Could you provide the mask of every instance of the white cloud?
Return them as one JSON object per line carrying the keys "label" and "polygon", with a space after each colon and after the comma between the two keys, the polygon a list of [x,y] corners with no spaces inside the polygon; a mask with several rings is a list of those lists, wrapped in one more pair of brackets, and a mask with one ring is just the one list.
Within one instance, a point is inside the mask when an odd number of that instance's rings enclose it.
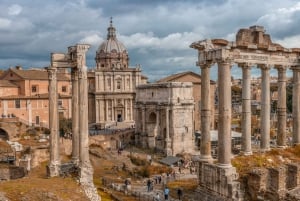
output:
{"label": "white cloud", "polygon": [[15,4],[11,5],[8,9],[8,14],[11,15],[19,15],[22,11],[22,7],[21,6],[17,4]]}
{"label": "white cloud", "polygon": [[104,39],[100,37],[100,36],[96,34],[92,34],[92,35],[87,36],[80,40],[80,43],[86,43],[94,46],[98,46],[100,44],[104,41]]}
{"label": "white cloud", "polygon": [[283,46],[287,48],[293,48],[298,47],[299,49],[300,45],[300,34],[298,35],[293,36],[289,37],[286,37],[282,39],[278,39],[276,40],[275,38],[274,42],[275,42],[282,45]]}
{"label": "white cloud", "polygon": [[0,30],[3,29],[8,29],[9,28],[11,24],[11,20],[3,18],[0,18]]}

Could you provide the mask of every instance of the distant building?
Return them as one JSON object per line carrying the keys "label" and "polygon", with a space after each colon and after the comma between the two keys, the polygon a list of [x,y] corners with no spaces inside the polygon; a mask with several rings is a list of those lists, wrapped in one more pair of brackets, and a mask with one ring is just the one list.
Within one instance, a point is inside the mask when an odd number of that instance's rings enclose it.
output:
{"label": "distant building", "polygon": [[[42,69],[37,69],[23,70],[20,66],[15,68],[10,68],[3,73],[0,78],[0,118],[6,118],[17,117],[19,121],[27,125],[32,126],[44,127],[48,128],[49,122],[48,80],[48,74],[46,70]],[[58,102],[59,108],[59,118],[71,118],[71,86],[69,73],[62,71],[58,72],[58,88],[59,98]]]}
{"label": "distant building", "polygon": [[121,122],[129,125],[129,126],[134,124],[134,114],[133,110],[136,92],[136,87],[141,84],[147,83],[147,78],[141,74],[141,69],[139,65],[132,68],[129,67],[129,58],[128,53],[125,47],[121,42],[117,40],[116,34],[116,30],[113,26],[111,21],[108,29],[107,39],[99,47],[96,53],[96,68],[91,72],[89,72],[89,123],[94,123],[106,126],[114,125],[118,122]]}
{"label": "distant building", "polygon": [[141,85],[137,87],[136,106],[136,137],[135,135],[136,144],[140,144],[146,148],[151,148],[162,151],[166,154],[175,156],[176,154],[184,152],[191,153],[194,149],[194,132],[193,134],[194,111],[193,86],[191,82],[165,82],[163,83],[157,83]]}
{"label": "distant building", "polygon": [[[171,75],[161,79],[157,81],[157,83],[170,82],[192,82],[193,86],[193,96],[195,104],[194,109],[194,115],[193,130],[196,131],[200,131],[201,125],[201,75],[198,74],[190,71],[186,72],[184,72]],[[211,128],[214,129],[214,119],[215,109],[214,99],[216,87],[216,82],[211,80],[210,83],[211,97],[211,109],[212,115],[211,124]]]}

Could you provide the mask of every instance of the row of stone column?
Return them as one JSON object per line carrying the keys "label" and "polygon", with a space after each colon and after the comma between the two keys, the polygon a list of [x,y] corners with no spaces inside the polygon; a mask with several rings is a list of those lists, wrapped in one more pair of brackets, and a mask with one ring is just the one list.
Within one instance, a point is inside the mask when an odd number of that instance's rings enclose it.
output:
{"label": "row of stone column", "polygon": [[[87,71],[87,66],[81,66],[81,68],[72,68],[71,77],[72,75],[72,161],[77,165],[81,167],[90,167],[89,153],[88,132],[88,104]],[[53,67],[48,68],[49,82],[49,115],[50,139],[50,165],[49,163],[50,173],[49,171],[51,177],[59,175],[60,161],[59,146],[59,124],[58,109],[57,78],[57,68]]]}
{"label": "row of stone column", "polygon": [[[231,152],[231,75],[230,71],[232,65],[230,61],[220,61],[218,64],[218,89],[219,101],[218,136],[218,163],[222,166],[231,166]],[[200,65],[201,71],[201,134],[200,159],[204,161],[212,161],[211,150],[211,145],[210,126],[211,122],[210,99],[210,71],[211,63]],[[238,66],[242,68],[243,79],[242,88],[242,152],[246,155],[252,154],[251,141],[251,96],[250,92],[251,82],[251,65],[247,63],[243,63]],[[270,66],[266,65],[257,65],[261,70],[262,75],[261,90],[262,88],[261,107],[261,148],[262,152],[270,149]],[[278,114],[277,143],[278,147],[286,147],[286,72],[287,66],[279,65],[274,67],[278,70],[278,101],[277,108]],[[300,141],[300,102],[299,98],[300,92],[300,69],[294,66],[293,71],[293,143],[297,145]]]}

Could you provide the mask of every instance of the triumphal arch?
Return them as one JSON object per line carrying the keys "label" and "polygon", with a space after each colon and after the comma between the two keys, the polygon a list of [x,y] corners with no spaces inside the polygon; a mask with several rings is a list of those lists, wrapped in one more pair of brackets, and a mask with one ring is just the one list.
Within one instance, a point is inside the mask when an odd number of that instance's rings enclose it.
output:
{"label": "triumphal arch", "polygon": [[[261,103],[261,138],[260,147],[261,151],[268,151],[270,148],[270,69],[273,68],[277,70],[278,74],[278,102],[277,109],[278,113],[277,142],[277,147],[286,147],[286,70],[291,68],[293,75],[293,144],[300,144],[300,103],[299,99],[300,91],[300,48],[285,48],[279,44],[273,43],[270,36],[265,33],[264,27],[260,26],[251,26],[250,28],[244,29],[240,29],[236,35],[236,40],[231,42],[223,39],[208,39],[192,43],[190,47],[198,50],[198,61],[196,65],[200,67],[202,80],[201,87],[201,130],[202,138],[200,151],[199,174],[200,193],[203,195],[203,200],[214,200],[218,197],[222,200],[241,200],[241,195],[236,181],[237,177],[235,169],[231,164],[231,67],[235,64],[239,66],[242,70],[242,152],[246,155],[252,155],[251,140],[251,103],[250,90],[251,68],[256,67],[260,69],[262,77],[261,88],[262,92]],[[212,163],[210,136],[210,121],[211,117],[209,97],[210,91],[209,83],[210,79],[210,67],[216,63],[218,67],[218,86],[219,106],[218,110],[219,114],[218,119],[218,157],[216,165]]]}

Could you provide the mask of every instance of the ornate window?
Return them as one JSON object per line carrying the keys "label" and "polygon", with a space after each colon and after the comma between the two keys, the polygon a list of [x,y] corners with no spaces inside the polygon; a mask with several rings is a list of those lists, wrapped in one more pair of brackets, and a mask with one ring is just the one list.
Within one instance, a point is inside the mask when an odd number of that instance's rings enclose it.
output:
{"label": "ornate window", "polygon": [[62,92],[67,92],[67,86],[62,86]]}

